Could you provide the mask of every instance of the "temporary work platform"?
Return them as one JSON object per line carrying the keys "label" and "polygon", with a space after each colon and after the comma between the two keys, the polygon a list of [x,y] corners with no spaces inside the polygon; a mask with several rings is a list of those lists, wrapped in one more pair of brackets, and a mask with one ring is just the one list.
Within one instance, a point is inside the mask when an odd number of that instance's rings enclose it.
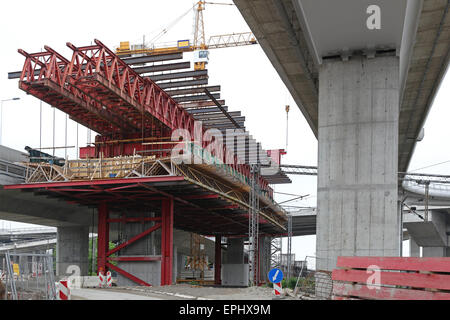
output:
{"label": "temporary work platform", "polygon": [[[114,265],[111,261],[161,261],[161,285],[172,284],[173,227],[203,235],[214,236],[220,241],[222,236],[246,236],[249,232],[249,213],[254,206],[249,201],[253,174],[248,163],[242,161],[220,141],[214,140],[216,147],[211,149],[207,142],[195,138],[209,127],[228,128],[220,121],[216,124],[213,117],[205,117],[209,112],[201,112],[215,104],[216,111],[226,112],[216,97],[205,91],[214,103],[202,103],[198,98],[180,99],[186,102],[183,106],[173,98],[150,78],[141,75],[96,39],[94,45],[79,47],[66,43],[73,51],[72,59],[67,59],[46,45],[45,51],[31,54],[18,50],[26,58],[20,77],[19,88],[68,114],[70,118],[98,133],[94,147],[87,147],[80,150],[81,160],[66,160],[63,167],[46,163],[27,163],[27,176],[25,184],[7,186],[6,189],[19,189],[41,195],[63,199],[72,203],[98,208],[98,269],[104,272],[110,268],[141,285],[150,285],[145,281]],[[259,175],[256,180],[260,235],[274,236],[285,232],[286,214],[274,201],[269,176]],[[112,257],[112,255],[157,230],[161,230],[161,256]],[[115,249],[108,250],[109,224],[114,223],[132,223],[152,220],[153,226],[118,245]],[[182,147],[200,159],[189,164],[182,163],[170,154],[174,143],[168,139],[176,129],[184,129],[194,140],[181,143]],[[153,217],[131,217],[123,213],[124,209],[138,212],[148,207],[157,214]],[[247,137],[244,154],[248,160],[252,154],[248,146],[248,133],[244,133]],[[208,120],[205,127],[199,126],[193,114],[197,114],[203,120]],[[278,174],[274,182],[289,182],[288,177]],[[270,161],[268,154],[256,155],[256,160]],[[171,74],[159,74],[159,78],[168,79]],[[119,219],[111,217],[112,212],[121,214]]]}

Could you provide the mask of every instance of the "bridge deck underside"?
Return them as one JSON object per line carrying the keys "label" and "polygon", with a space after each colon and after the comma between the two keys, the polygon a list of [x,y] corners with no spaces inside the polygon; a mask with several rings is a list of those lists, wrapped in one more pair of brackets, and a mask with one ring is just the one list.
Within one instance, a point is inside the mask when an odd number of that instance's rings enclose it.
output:
{"label": "bridge deck underside", "polygon": [[[447,71],[450,59],[450,20],[449,7],[450,3],[446,0],[424,1],[418,19],[417,31],[410,52],[409,63],[400,106],[399,129],[399,150],[398,161],[399,171],[407,172],[416,144],[416,139],[423,127],[441,83]],[[318,123],[318,66],[312,64],[312,54],[309,50],[307,44],[308,33],[301,27],[294,8],[295,1],[285,0],[278,1],[266,0],[233,0],[267,56],[285,84],[302,113],[316,136]],[[322,28],[326,29],[326,20]]]}
{"label": "bridge deck underside", "polygon": [[[156,177],[118,179],[114,180],[76,181],[9,185],[7,189],[17,189],[27,192],[31,192],[35,195],[58,199],[74,204],[97,208],[100,203],[107,202],[111,212],[144,211],[153,211],[158,214],[161,210],[162,200],[173,196],[174,202],[174,228],[205,235],[244,235],[248,233],[248,210],[213,192],[204,189],[178,176]],[[260,217],[260,233],[268,235],[279,234],[284,231]]]}

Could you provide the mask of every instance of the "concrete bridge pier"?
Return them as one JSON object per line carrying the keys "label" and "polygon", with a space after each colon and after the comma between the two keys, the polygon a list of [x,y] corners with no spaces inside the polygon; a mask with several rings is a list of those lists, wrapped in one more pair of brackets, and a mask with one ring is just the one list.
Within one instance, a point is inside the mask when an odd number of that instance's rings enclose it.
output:
{"label": "concrete bridge pier", "polygon": [[57,234],[56,257],[56,276],[62,276],[67,275],[66,271],[69,266],[74,265],[80,267],[80,276],[87,276],[88,274],[89,237],[89,228],[84,226],[78,227],[71,227],[57,227]]}
{"label": "concrete bridge pier", "polygon": [[221,280],[222,285],[229,286],[248,286],[248,264],[244,264],[244,238],[229,238],[227,242],[227,250],[224,256],[224,262],[226,262],[222,264],[222,275]]}
{"label": "concrete bridge pier", "polygon": [[399,99],[399,59],[395,56],[388,56],[369,58],[365,56],[352,56],[346,61],[340,60],[325,60],[319,69],[318,184],[317,239],[317,269],[331,270],[335,267],[338,256],[400,256],[400,221],[397,202],[398,194],[397,175],[398,159]]}
{"label": "concrete bridge pier", "polygon": [[424,247],[423,250],[423,257],[450,257],[450,247]]}
{"label": "concrete bridge pier", "polygon": [[441,212],[438,210],[430,210],[429,214],[425,217],[425,221],[415,221],[407,222],[404,224],[410,235],[413,242],[422,247],[422,257],[450,257],[450,243],[449,239],[450,229],[450,218],[446,212]]}
{"label": "concrete bridge pier", "polygon": [[261,282],[267,281],[267,275],[271,268],[270,261],[271,263],[271,242],[272,238],[271,237],[263,236],[265,237],[260,237],[259,242],[259,278]]}
{"label": "concrete bridge pier", "polygon": [[419,257],[421,256],[420,251],[420,246],[413,240],[415,239],[410,238],[409,243],[410,247],[409,248],[409,256],[412,257]]}

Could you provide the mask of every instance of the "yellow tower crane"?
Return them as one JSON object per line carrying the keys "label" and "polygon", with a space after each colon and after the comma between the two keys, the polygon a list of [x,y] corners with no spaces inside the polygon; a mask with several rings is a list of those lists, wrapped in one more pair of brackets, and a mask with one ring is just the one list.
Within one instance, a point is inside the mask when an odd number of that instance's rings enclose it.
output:
{"label": "yellow tower crane", "polygon": [[[152,44],[149,48],[146,44],[130,45],[129,41],[120,42],[120,46],[116,50],[116,54],[119,56],[144,55],[155,55],[185,52],[194,52],[194,70],[204,70],[209,59],[209,49],[243,46],[248,45],[257,44],[255,37],[251,32],[236,33],[212,36],[206,41],[203,14],[206,4],[223,5],[235,5],[231,3],[224,3],[199,1],[194,5],[195,11],[194,37],[192,43],[188,40],[178,40],[176,45],[162,46]],[[165,34],[169,28],[179,21],[186,13],[177,19],[167,28],[162,31],[160,35]],[[188,12],[192,9],[191,7]]]}

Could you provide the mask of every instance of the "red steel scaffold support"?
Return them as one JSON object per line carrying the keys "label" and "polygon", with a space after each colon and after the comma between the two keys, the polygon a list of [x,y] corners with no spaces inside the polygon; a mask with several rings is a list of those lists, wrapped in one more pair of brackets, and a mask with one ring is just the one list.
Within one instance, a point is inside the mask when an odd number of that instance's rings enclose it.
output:
{"label": "red steel scaffold support", "polygon": [[[98,246],[97,271],[105,274],[109,268],[121,274],[127,278],[141,285],[148,286],[152,285],[145,281],[112,264],[111,261],[144,261],[161,260],[161,285],[168,285],[172,284],[173,249],[173,214],[174,204],[173,198],[162,199],[161,213],[161,217],[147,218],[146,221],[156,221],[155,225],[136,235],[124,242],[118,245],[113,249],[109,250],[109,227],[110,223],[119,222],[135,222],[137,219],[129,218],[110,219],[107,204],[103,202],[98,206]],[[139,240],[147,236],[160,228],[162,229],[161,236],[161,257],[116,257],[114,259],[111,255]]]}

